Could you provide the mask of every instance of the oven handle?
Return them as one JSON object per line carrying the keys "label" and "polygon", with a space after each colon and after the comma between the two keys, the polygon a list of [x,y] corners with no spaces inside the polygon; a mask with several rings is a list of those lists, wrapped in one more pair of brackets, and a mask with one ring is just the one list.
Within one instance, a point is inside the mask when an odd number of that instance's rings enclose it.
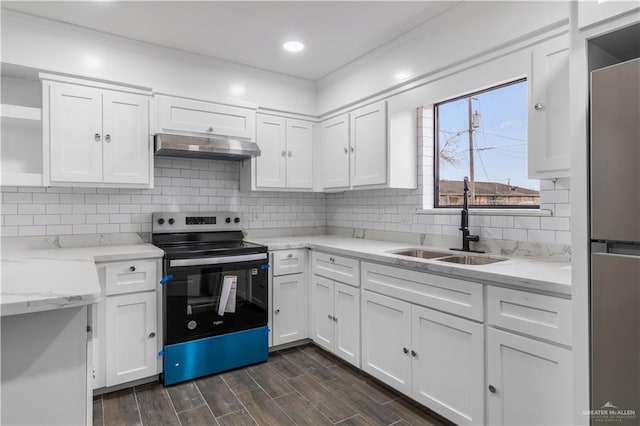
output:
{"label": "oven handle", "polygon": [[205,265],[211,265],[235,263],[241,262],[263,260],[267,260],[267,253],[257,253],[259,254],[254,254],[230,256],[213,257],[205,258],[183,259],[170,260],[170,267],[196,266]]}

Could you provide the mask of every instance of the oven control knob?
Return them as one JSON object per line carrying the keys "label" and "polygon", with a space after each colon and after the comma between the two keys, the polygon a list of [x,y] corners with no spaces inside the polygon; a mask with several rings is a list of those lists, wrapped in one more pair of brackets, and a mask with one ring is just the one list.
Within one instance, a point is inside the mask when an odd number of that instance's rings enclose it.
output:
{"label": "oven control knob", "polygon": [[240,218],[238,217],[237,216],[234,220],[234,223],[238,223],[240,222]]}
{"label": "oven control knob", "polygon": [[175,221],[173,218],[170,218],[168,221],[169,224],[172,225],[176,222]]}
{"label": "oven control knob", "polygon": [[192,320],[188,322],[187,327],[190,330],[194,330],[197,326],[197,322],[193,320]]}
{"label": "oven control knob", "polygon": [[157,222],[159,225],[163,225],[165,221],[163,218],[159,218]]}
{"label": "oven control knob", "polygon": [[225,221],[227,224],[231,223],[231,218],[229,217],[228,216],[225,220]]}

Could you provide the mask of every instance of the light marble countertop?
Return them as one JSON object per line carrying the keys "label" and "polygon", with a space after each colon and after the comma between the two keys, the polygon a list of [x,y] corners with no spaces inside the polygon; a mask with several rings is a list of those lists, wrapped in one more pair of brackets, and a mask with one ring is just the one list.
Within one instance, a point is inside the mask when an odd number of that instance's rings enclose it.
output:
{"label": "light marble countertop", "polygon": [[8,246],[3,244],[1,259],[1,273],[0,314],[5,316],[50,310],[95,303],[101,292],[96,266],[96,262],[162,257],[164,252],[151,244],[136,244],[73,248],[44,248],[22,247],[18,245]]}
{"label": "light marble countertop", "polygon": [[[431,259],[421,259],[393,254],[388,252],[407,248],[418,247],[422,249],[442,252],[452,255],[460,255],[461,252],[434,247],[410,245],[402,243],[351,238],[329,235],[305,236],[262,238],[251,239],[250,241],[268,246],[270,250],[282,250],[300,248],[308,248],[320,251],[326,251],[338,255],[355,257],[365,261],[369,261],[445,275],[478,282],[521,289],[552,293],[564,297],[571,296],[571,275],[570,262],[532,258],[508,258],[504,261],[480,266],[447,263]],[[501,256],[487,255],[491,257],[507,257]]]}

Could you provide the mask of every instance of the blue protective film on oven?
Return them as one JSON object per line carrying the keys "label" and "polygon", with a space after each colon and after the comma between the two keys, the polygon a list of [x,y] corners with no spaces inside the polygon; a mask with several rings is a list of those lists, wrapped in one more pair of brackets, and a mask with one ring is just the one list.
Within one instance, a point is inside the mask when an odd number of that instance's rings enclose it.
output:
{"label": "blue protective film on oven", "polygon": [[171,280],[174,278],[173,274],[169,274],[167,275],[166,275],[159,281],[162,285]]}
{"label": "blue protective film on oven", "polygon": [[268,326],[246,330],[170,345],[164,347],[164,384],[165,386],[196,378],[268,360]]}

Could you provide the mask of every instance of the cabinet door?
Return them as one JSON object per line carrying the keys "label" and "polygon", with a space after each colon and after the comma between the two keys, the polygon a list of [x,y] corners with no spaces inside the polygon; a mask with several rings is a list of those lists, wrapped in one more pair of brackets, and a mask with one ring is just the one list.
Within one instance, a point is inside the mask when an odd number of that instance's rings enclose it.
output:
{"label": "cabinet door", "polygon": [[306,337],[306,327],[304,303],[304,274],[294,274],[292,275],[273,277],[273,303],[274,315],[273,332],[273,345],[279,345],[302,339]]}
{"label": "cabinet door", "polygon": [[286,186],[289,188],[312,188],[313,164],[313,151],[312,147],[313,139],[313,127],[311,122],[298,120],[288,119],[286,125],[287,154],[286,169]]}
{"label": "cabinet door", "polygon": [[152,376],[158,373],[157,365],[156,330],[157,326],[156,309],[156,291],[106,297],[106,386],[112,386],[134,380]]}
{"label": "cabinet door", "polygon": [[424,405],[459,425],[470,424],[482,424],[484,420],[484,338],[483,325],[467,320],[419,306],[412,305],[412,370],[413,398]]}
{"label": "cabinet door", "polygon": [[335,338],[334,353],[359,368],[360,365],[360,289],[334,282],[334,306]]}
{"label": "cabinet door", "polygon": [[50,88],[49,121],[50,167],[51,181],[64,182],[102,182],[103,175],[102,164],[102,143],[103,139],[102,120],[102,96],[100,90],[69,84],[51,84]]}
{"label": "cabinet door", "polygon": [[411,304],[366,291],[362,291],[362,369],[390,386],[408,395],[411,395],[411,357],[410,353],[411,341]]}
{"label": "cabinet door", "polygon": [[348,113],[320,123],[320,142],[322,185],[324,189],[347,187],[349,186],[349,122]]}
{"label": "cabinet door", "polygon": [[487,385],[490,389],[487,393],[487,423],[493,425],[565,425],[572,424],[572,406],[567,401],[567,395],[571,395],[572,389],[572,355],[570,350],[562,348],[491,328],[487,328],[487,335]]}
{"label": "cabinet door", "polygon": [[312,315],[311,338],[319,345],[332,352],[334,347],[334,325],[333,316],[334,308],[333,304],[334,290],[333,282],[322,277],[312,275]]}
{"label": "cabinet door", "polygon": [[159,95],[157,98],[159,102],[159,126],[161,130],[189,132],[254,139],[256,111],[249,108],[238,107],[216,103],[164,96]]}
{"label": "cabinet door", "polygon": [[261,151],[261,155],[256,158],[256,186],[261,187],[265,187],[282,188],[286,187],[286,119],[279,117],[258,115],[257,128],[257,143]]}
{"label": "cabinet door", "polygon": [[106,386],[106,362],[105,358],[106,344],[106,299],[102,296],[98,302],[94,304],[91,309],[92,319],[93,358],[93,389],[101,388]]}
{"label": "cabinet door", "polygon": [[550,178],[565,177],[569,175],[570,160],[569,156],[570,152],[569,121],[569,43],[568,36],[562,36],[544,43],[534,48],[532,55],[532,68],[529,81],[530,93],[528,115],[529,119],[528,162],[528,174],[530,178]]}
{"label": "cabinet door", "polygon": [[104,183],[119,183],[142,184],[149,183],[150,150],[149,127],[149,100],[147,96],[126,93],[112,92],[104,92],[103,99],[103,130],[104,134],[103,151]]}
{"label": "cabinet door", "polygon": [[383,184],[387,183],[387,117],[386,100],[359,109],[351,113],[351,137],[350,141],[351,161],[351,182],[352,186]]}

